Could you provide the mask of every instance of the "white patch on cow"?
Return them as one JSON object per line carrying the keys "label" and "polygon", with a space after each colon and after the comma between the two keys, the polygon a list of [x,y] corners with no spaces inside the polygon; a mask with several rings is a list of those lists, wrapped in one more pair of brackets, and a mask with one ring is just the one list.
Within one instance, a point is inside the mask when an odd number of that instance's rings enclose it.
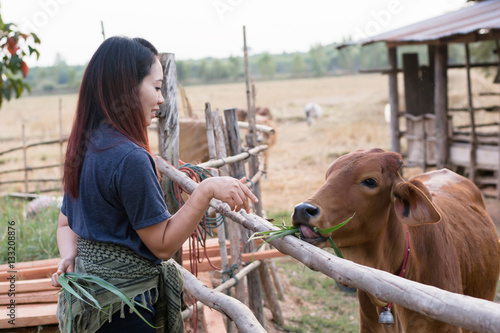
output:
{"label": "white patch on cow", "polygon": [[452,186],[456,184],[459,180],[456,174],[447,169],[440,169],[442,170],[437,170],[426,173],[423,177],[430,177],[422,181],[431,192],[438,192],[444,187]]}

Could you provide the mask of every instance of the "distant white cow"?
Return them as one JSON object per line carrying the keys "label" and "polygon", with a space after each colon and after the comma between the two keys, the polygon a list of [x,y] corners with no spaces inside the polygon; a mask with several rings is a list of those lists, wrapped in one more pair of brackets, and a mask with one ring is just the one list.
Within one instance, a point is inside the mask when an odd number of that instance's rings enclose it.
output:
{"label": "distant white cow", "polygon": [[37,214],[50,207],[54,207],[61,208],[63,199],[62,196],[52,196],[42,195],[33,200],[29,202],[26,213],[28,218],[34,218]]}
{"label": "distant white cow", "polygon": [[317,118],[321,117],[323,113],[322,110],[321,106],[319,104],[310,102],[306,104],[304,109],[305,113],[306,120],[309,126],[316,118]]}

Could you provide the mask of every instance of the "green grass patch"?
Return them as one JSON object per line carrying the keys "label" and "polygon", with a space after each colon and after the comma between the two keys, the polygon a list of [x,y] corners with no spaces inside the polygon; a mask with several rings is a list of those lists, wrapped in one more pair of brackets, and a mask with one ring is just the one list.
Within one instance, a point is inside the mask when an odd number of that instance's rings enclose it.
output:
{"label": "green grass patch", "polygon": [[[290,332],[359,332],[359,322],[357,294],[354,292],[344,292],[340,290],[335,281],[335,280],[319,272],[313,271],[301,263],[293,259],[288,258],[283,260],[276,260],[276,264],[280,272],[280,276],[286,276],[291,286],[299,289],[300,295],[288,295],[288,297],[300,298],[300,310],[296,314],[286,320],[283,328]],[[289,298],[286,302],[295,302]]]}
{"label": "green grass patch", "polygon": [[[55,206],[44,209],[32,218],[26,218],[24,213],[28,202],[20,199],[5,197],[0,197],[0,217],[3,229],[0,233],[0,244],[8,244],[8,235],[7,231],[10,220],[15,222],[15,246],[16,262],[29,261],[54,258],[59,257],[56,235],[57,227],[57,221],[60,210]],[[2,246],[0,253],[0,264],[7,264],[7,246]]]}

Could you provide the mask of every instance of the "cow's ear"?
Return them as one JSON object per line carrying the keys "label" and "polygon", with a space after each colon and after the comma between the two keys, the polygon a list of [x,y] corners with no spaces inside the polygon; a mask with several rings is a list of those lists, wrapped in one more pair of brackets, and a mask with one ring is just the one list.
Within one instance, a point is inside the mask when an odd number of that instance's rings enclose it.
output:
{"label": "cow's ear", "polygon": [[433,204],[430,198],[430,194],[425,186],[421,182],[417,181],[408,182],[407,180],[394,185],[393,193],[394,195],[394,207],[396,215],[401,222],[408,225],[418,225],[432,223],[436,223],[441,220],[441,216]]}

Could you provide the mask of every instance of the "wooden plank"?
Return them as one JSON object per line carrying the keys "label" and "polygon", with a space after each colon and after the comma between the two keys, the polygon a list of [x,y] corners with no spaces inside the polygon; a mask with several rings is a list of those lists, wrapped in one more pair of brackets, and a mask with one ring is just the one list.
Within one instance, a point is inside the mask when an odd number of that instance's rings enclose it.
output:
{"label": "wooden plank", "polygon": [[[54,287],[51,285],[50,278],[43,278],[45,279],[22,280],[15,280],[15,291],[16,295],[19,293],[33,292],[40,291],[44,291],[51,290],[56,291],[60,288]],[[0,282],[0,294],[8,294],[12,284],[8,281],[6,282]]]}
{"label": "wooden plank", "polygon": [[[44,303],[56,303],[58,300],[58,291],[51,290],[49,291],[42,291],[27,293],[16,293],[15,300],[16,304]],[[12,298],[5,294],[0,294],[0,305],[9,305]]]}
{"label": "wooden plank", "polygon": [[[274,250],[269,250],[256,252],[252,253],[242,253],[242,262],[251,262],[251,261],[267,259],[285,256],[287,256],[277,250],[273,249]],[[210,265],[209,261],[205,259],[202,263],[198,263],[198,272],[210,271],[214,270]],[[221,264],[221,257],[214,257],[210,258],[210,262],[215,266],[220,268]],[[183,264],[183,268],[189,269],[189,263]],[[229,255],[229,261],[231,258]]]}
{"label": "wooden plank", "polygon": [[[29,268],[21,269],[16,269],[16,280],[24,280],[39,279],[49,277],[57,270],[57,264],[52,264],[42,267]],[[0,281],[5,281],[13,273],[9,273],[9,271],[0,271]]]}
{"label": "wooden plank", "polygon": [[[16,305],[15,312],[15,327],[26,327],[43,325],[54,324],[58,322],[56,315],[57,303],[50,303],[48,304],[38,304]],[[13,325],[9,323],[10,317],[6,316],[6,307],[2,311],[2,315],[0,315],[0,329],[13,328]]]}
{"label": "wooden plank", "polygon": [[[52,258],[54,259],[50,259],[31,261],[15,263],[15,269],[18,270],[26,268],[43,267],[53,265],[57,265],[57,263],[61,260],[58,258]],[[0,272],[9,270],[9,264],[2,264],[4,265],[0,265]]]}
{"label": "wooden plank", "polygon": [[[490,170],[499,170],[499,166],[500,154],[498,146],[480,145],[477,146],[476,165],[477,169]],[[455,166],[461,166],[468,167],[470,164],[470,153],[471,147],[469,144],[459,143],[452,143],[450,146],[450,163]]]}

